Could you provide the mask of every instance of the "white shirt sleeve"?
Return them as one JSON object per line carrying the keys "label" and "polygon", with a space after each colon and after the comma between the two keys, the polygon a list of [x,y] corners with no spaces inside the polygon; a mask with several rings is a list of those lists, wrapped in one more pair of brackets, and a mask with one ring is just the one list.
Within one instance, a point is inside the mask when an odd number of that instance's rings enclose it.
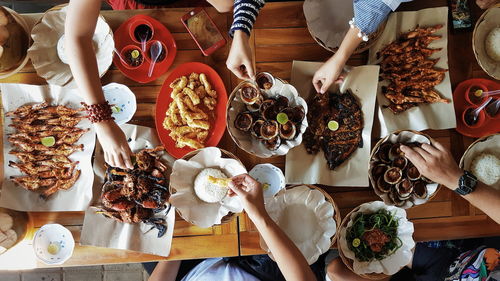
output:
{"label": "white shirt sleeve", "polygon": [[212,258],[205,260],[199,264],[188,273],[181,281],[211,281],[215,280],[220,281],[258,281],[260,280],[251,275],[242,269],[234,265],[229,264],[225,262],[220,258]]}

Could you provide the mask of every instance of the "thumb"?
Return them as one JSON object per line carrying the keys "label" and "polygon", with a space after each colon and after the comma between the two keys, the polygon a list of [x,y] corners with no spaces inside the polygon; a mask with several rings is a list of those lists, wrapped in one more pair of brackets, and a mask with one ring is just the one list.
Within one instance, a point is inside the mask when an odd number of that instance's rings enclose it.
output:
{"label": "thumb", "polygon": [[322,84],[321,88],[320,93],[326,93],[331,84],[331,81],[327,80],[324,80],[326,81]]}

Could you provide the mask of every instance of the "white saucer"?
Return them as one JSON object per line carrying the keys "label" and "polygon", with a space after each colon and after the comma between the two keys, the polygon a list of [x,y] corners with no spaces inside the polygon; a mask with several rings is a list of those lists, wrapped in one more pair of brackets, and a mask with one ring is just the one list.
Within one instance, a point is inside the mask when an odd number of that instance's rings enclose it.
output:
{"label": "white saucer", "polygon": [[263,185],[268,184],[268,188],[264,189],[264,198],[272,198],[279,190],[284,189],[286,184],[284,175],[282,171],[277,167],[271,164],[257,164],[248,174]]}
{"label": "white saucer", "polygon": [[134,93],[126,86],[121,84],[115,83],[112,83],[102,86],[105,98],[114,109],[112,115],[115,118],[115,122],[119,125],[124,124],[131,120],[137,109],[136,98]]}
{"label": "white saucer", "polygon": [[[72,234],[68,229],[59,224],[46,224],[39,229],[36,233],[33,242],[33,246],[37,259],[48,265],[59,265],[64,263],[72,256],[75,244]],[[51,254],[48,249],[50,244],[57,245],[59,251],[55,254]]]}

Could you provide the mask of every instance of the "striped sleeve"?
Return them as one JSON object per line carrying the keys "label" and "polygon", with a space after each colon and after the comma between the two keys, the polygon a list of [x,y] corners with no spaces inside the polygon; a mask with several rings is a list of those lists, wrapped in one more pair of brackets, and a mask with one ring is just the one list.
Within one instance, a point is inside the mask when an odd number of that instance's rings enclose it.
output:
{"label": "striped sleeve", "polygon": [[242,30],[250,36],[250,33],[261,8],[265,5],[265,0],[235,0],[234,7],[233,22],[229,32],[229,36],[233,37],[235,30]]}
{"label": "striped sleeve", "polygon": [[356,26],[361,32],[364,42],[366,37],[377,30],[378,26],[386,19],[391,10],[392,9],[381,0],[354,0],[353,2],[354,14],[354,18],[350,21],[351,27]]}

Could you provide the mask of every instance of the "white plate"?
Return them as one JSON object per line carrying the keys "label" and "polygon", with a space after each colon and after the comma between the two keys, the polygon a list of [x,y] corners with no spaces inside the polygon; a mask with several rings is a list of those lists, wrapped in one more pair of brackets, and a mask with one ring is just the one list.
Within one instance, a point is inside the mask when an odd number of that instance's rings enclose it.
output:
{"label": "white plate", "polygon": [[253,167],[249,174],[250,176],[262,184],[269,184],[268,188],[264,190],[264,198],[271,198],[282,189],[285,188],[286,183],[285,182],[285,178],[283,172],[277,167],[271,164],[259,164]]}
{"label": "white plate", "polygon": [[478,63],[487,74],[496,79],[500,79],[500,62],[495,61],[486,53],[485,46],[485,40],[490,31],[496,27],[500,27],[500,4],[498,4],[485,11],[481,17],[476,24],[474,29],[472,42],[474,54]]}
{"label": "white plate", "polygon": [[118,108],[119,110],[117,113],[114,109],[112,115],[115,119],[115,122],[119,125],[124,124],[131,120],[137,109],[136,98],[135,94],[126,86],[121,84],[115,83],[111,83],[102,87],[104,94],[105,98],[113,108]]}
{"label": "white plate", "polygon": [[[36,233],[33,242],[33,246],[37,258],[42,262],[49,265],[58,265],[62,264],[72,256],[75,244],[72,234],[68,229],[59,224],[46,224],[39,229]],[[47,251],[50,244],[58,245],[60,251],[56,254],[51,254]]]}

